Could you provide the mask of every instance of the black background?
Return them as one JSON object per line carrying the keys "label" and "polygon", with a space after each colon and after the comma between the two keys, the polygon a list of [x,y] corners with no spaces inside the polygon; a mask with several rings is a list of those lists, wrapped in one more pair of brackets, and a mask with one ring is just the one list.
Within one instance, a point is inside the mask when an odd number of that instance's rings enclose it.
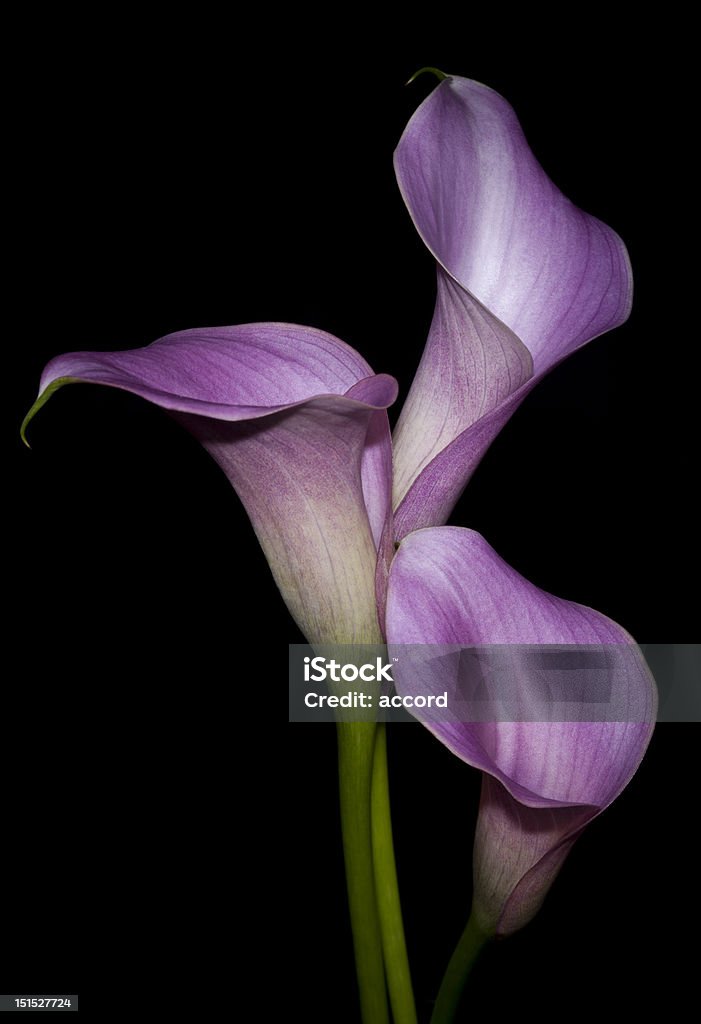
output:
{"label": "black background", "polygon": [[[480,530],[504,557],[540,587],[605,611],[645,643],[695,640],[698,604],[684,593],[695,572],[696,512],[691,496],[695,284],[687,246],[691,176],[683,57],[673,60],[661,39],[650,67],[654,32],[638,47],[609,37],[606,26],[565,32],[553,46],[535,25],[504,38],[446,24],[441,42],[361,42],[344,53],[345,29],[271,23],[254,34],[212,23],[71,25],[61,16],[17,37],[18,65],[7,129],[12,138],[7,353],[13,362],[4,385],[8,449],[8,651],[18,661],[4,682],[1,769],[4,813],[1,991],[82,991],[86,1010],[122,1005],[130,993],[176,990],[193,1015],[254,999],[250,1020],[355,1021],[357,1016],[337,817],[334,734],[330,726],[284,726],[286,644],[299,640],[233,491],[196,443],[159,411],[119,392],[78,386],[61,391],[30,427],[33,452],[21,448],[16,432],[47,358],[67,350],[136,347],[178,328],[280,319],[317,326],[342,337],[407,389],[426,336],[434,299],[434,264],[412,227],[394,182],[391,154],[405,122],[434,82],[402,83],[426,62],[484,81],[510,99],[543,166],[572,200],[614,226],[629,246],[637,288],[633,315],[624,327],[590,345],[542,383],[494,443],[450,521]],[[698,910],[696,841],[691,830],[696,801],[698,725],[659,726],[645,763],[619,802],[578,843],[537,921],[484,962],[472,999],[498,1012],[532,1007],[549,1019],[576,1009],[676,1004],[691,987],[682,961]],[[479,779],[419,727],[400,726],[389,736],[398,859],[419,1006],[424,1018],[470,905],[470,843]]]}

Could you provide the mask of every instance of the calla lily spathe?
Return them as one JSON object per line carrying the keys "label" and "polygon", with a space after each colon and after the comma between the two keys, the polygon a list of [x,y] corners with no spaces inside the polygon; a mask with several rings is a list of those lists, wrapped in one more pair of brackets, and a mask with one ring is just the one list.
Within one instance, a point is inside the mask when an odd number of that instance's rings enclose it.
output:
{"label": "calla lily spathe", "polygon": [[142,349],[110,353],[85,352],[62,355],[48,363],[41,380],[40,399],[58,385],[78,381],[101,384],[129,391],[169,411],[199,440],[225,472],[245,506],[284,599],[301,630],[311,642],[370,643],[379,639],[374,588],[376,549],[390,500],[390,436],[385,408],[397,397],[396,381],[385,375],[375,375],[359,354],[333,336],[308,327],[265,323],[179,332],[167,336]]}
{"label": "calla lily spathe", "polygon": [[[515,114],[504,98],[479,83],[454,77],[444,79],[413,115],[394,154],[398,183],[417,229],[437,263],[437,301],[426,348],[391,442],[386,410],[397,396],[394,378],[375,374],[361,356],[336,338],[311,328],[269,323],[179,332],[136,351],[60,355],[46,367],[34,412],[61,383],[83,380],[128,390],[166,409],[200,440],[228,476],[248,511],[281,593],[310,642],[411,642],[504,643],[572,643],[633,644],[623,630],[598,613],[542,593],[505,565],[478,534],[443,526],[478,462],[514,410],[549,369],[592,338],[624,322],[631,308],[632,280],[625,247],[613,230],[575,207],[552,184],[529,150]],[[485,773],[476,844],[475,908],[485,929],[505,934],[523,925],[535,912],[570,846],[588,820],[621,793],[644,753],[654,721],[654,687],[642,661],[636,658],[627,680],[637,717],[617,723],[491,723],[487,726],[425,724],[456,754]]]}
{"label": "calla lily spathe", "polygon": [[575,207],[553,184],[533,156],[512,108],[500,95],[482,84],[462,78],[448,78],[435,89],[413,115],[394,154],[398,184],[418,232],[437,261],[437,301],[426,347],[394,435],[396,532],[398,538],[417,528],[444,524],[475,468],[497,434],[530,391],[549,370],[589,340],[625,322],[631,310],[632,274],[625,246],[613,229]]}
{"label": "calla lily spathe", "polygon": [[[500,720],[497,712],[490,721],[462,721],[460,715],[437,717],[419,709],[413,712],[458,757],[484,772],[475,844],[474,875],[474,913],[484,933],[506,936],[526,924],[536,912],[575,839],[588,822],[615,799],[633,776],[649,743],[657,710],[655,685],[640,651],[623,628],[595,610],[543,593],[504,562],[479,534],[462,528],[444,527],[415,531],[400,546],[391,571],[387,607],[388,636],[391,644],[474,645],[584,645],[607,656],[603,676],[613,720],[518,721]],[[520,652],[516,646],[508,681],[513,690],[534,688],[533,669],[519,663]],[[412,693],[415,682],[410,671],[404,679],[400,659],[394,671],[399,693]],[[451,667],[447,659],[437,672],[436,689],[442,693]],[[571,692],[569,698],[588,697],[586,681],[583,693]]]}

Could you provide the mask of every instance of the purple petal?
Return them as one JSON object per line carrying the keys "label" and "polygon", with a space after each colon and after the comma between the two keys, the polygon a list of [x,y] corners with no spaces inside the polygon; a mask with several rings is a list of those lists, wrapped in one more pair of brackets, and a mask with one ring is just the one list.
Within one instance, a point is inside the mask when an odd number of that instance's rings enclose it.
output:
{"label": "purple petal", "polygon": [[[532,376],[532,363],[530,353],[515,335],[459,285],[439,265],[437,279],[438,293],[433,320],[421,361],[394,432],[394,505],[398,506],[418,476],[469,427],[503,405],[506,399]],[[469,463],[462,459],[441,460],[440,476],[441,493],[447,496],[448,514],[454,503],[453,492],[460,493],[465,483],[465,468]],[[453,466],[458,473],[452,487],[449,475]],[[431,525],[411,522],[410,530],[420,525]]]}
{"label": "purple petal", "polygon": [[410,120],[394,155],[398,182],[416,227],[439,264],[438,297],[426,351],[397,427],[395,439],[395,499],[397,536],[444,522],[487,447],[527,394],[554,365],[594,337],[624,322],[631,310],[632,280],[627,253],[621,239],[606,225],[576,208],[550,181],[531,153],[512,109],[502,97],[481,84],[460,78],[447,78],[428,97]]}
{"label": "purple petal", "polygon": [[388,417],[383,408],[370,417],[361,464],[361,474],[364,499],[375,544],[379,550],[385,525],[392,512],[392,443]]}
{"label": "purple petal", "polygon": [[440,265],[519,337],[532,354],[536,373],[590,339],[624,322],[631,309],[632,277],[625,247],[617,234],[599,220],[578,210],[552,183],[531,153],[513,109],[499,94],[479,83],[455,76],[442,82],[417,109],[401,138],[394,157],[398,184],[418,231]]}
{"label": "purple petal", "polygon": [[[391,653],[399,644],[467,645],[514,645],[513,673],[508,677],[515,691],[537,684],[517,645],[595,645],[611,656],[611,704],[620,720],[590,721],[505,721],[462,721],[460,714],[415,711],[416,717],[461,759],[487,773],[477,833],[475,907],[484,926],[505,935],[526,923],[539,904],[574,838],[585,824],[618,796],[638,767],[651,736],[656,710],[655,686],[640,653],[625,630],[596,611],[542,592],[509,567],[478,534],[467,530],[445,527],[419,531],[403,539],[390,570],[385,626]],[[435,658],[430,690],[451,690],[456,660]],[[402,669],[401,657],[394,670],[399,693],[414,695],[427,680]]]}
{"label": "purple petal", "polygon": [[571,807],[531,808],[515,800],[501,784],[485,772],[482,781],[482,791],[475,835],[473,867],[474,911],[488,933],[506,936],[520,929],[535,916],[569,852],[584,827],[596,813],[595,809],[578,806]]}
{"label": "purple petal", "polygon": [[263,323],[187,330],[168,335],[143,348],[116,352],[79,352],[60,355],[48,363],[41,377],[40,396],[56,379],[64,378],[108,385],[132,392],[166,409],[230,421],[246,420],[268,415],[319,394],[343,394],[361,380],[374,374],[372,369],[356,351],[335,337],[316,329],[290,324]]}
{"label": "purple petal", "polygon": [[411,533],[428,527],[439,526],[446,522],[465,487],[486,451],[514,412],[543,375],[530,379],[504,401],[455,437],[411,480],[411,484],[395,511],[395,539],[400,540]]}
{"label": "purple petal", "polygon": [[375,602],[376,541],[381,535],[391,488],[389,434],[385,409],[396,398],[396,381],[385,375],[376,376],[356,351],[330,335],[310,328],[281,324],[251,324],[240,326],[187,331],[168,336],[143,349],[111,353],[72,353],[51,360],[42,376],[40,396],[32,413],[58,385],[72,381],[99,383],[132,392],[168,410],[196,436],[224,470],[243,501],[286,603],[303,632],[311,642],[374,642],[380,637]]}

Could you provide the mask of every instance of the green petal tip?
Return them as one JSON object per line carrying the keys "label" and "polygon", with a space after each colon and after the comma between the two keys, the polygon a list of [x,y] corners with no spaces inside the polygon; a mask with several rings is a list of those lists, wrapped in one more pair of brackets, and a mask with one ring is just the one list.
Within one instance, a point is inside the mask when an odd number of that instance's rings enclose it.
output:
{"label": "green petal tip", "polygon": [[40,394],[26,415],[22,423],[20,430],[20,435],[23,442],[28,448],[31,448],[26,436],[26,430],[29,424],[36,414],[55,392],[65,384],[81,382],[76,378],[66,377],[62,377],[55,380]]}
{"label": "green petal tip", "polygon": [[419,76],[425,73],[430,73],[436,76],[440,82],[451,76],[434,67],[427,66],[419,69],[411,76],[405,84],[408,85],[412,84]]}

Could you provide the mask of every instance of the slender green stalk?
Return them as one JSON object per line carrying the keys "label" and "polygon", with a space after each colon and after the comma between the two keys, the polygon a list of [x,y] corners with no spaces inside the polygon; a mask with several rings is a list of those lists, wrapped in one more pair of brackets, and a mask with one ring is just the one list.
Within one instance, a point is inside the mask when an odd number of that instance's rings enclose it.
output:
{"label": "slender green stalk", "polygon": [[372,832],[376,896],[383,944],[385,967],[394,1024],[417,1024],[411,977],[406,947],[395,862],[390,809],[386,730],[385,724],[377,726],[372,784]]}
{"label": "slender green stalk", "polygon": [[349,903],[363,1024],[390,1024],[385,981],[381,933],[376,904],[373,862],[370,801],[376,724],[370,721],[354,722],[339,721],[337,725],[338,735],[341,819]]}
{"label": "slender green stalk", "polygon": [[450,960],[442,982],[431,1019],[431,1024],[452,1024],[463,990],[471,972],[480,955],[491,938],[478,927],[472,914]]}

